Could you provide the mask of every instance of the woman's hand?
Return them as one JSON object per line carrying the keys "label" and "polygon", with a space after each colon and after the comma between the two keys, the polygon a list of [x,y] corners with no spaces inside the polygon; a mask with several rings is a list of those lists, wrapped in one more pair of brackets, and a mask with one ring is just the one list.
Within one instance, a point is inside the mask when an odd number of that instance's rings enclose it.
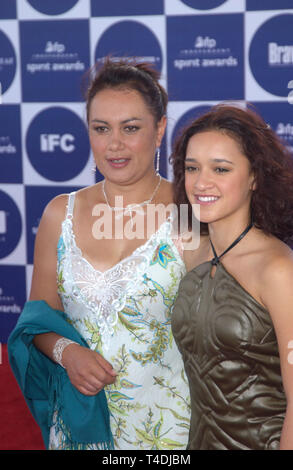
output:
{"label": "woman's hand", "polygon": [[110,363],[103,358],[100,354],[87,348],[74,343],[69,345],[64,349],[62,357],[62,362],[66,370],[71,383],[84,395],[92,396],[98,393],[103,389],[105,385],[114,384],[117,374]]}

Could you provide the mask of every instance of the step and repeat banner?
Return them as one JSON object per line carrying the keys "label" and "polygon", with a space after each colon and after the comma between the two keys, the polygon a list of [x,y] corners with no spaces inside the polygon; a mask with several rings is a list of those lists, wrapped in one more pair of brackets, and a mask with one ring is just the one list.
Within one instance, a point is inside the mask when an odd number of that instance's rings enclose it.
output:
{"label": "step and repeat banner", "polygon": [[82,84],[84,76],[89,67],[110,53],[115,57],[135,56],[152,63],[162,74],[161,81],[169,93],[168,124],[166,136],[162,145],[161,173],[168,178],[173,179],[167,162],[174,136],[187,121],[208,109],[212,105],[225,100],[253,104],[289,147],[293,147],[293,0],[105,0],[0,0],[0,269],[0,342],[5,342],[17,319],[29,294],[32,272],[34,241],[41,215],[46,204],[56,195],[89,185],[100,179],[100,175],[93,173],[93,160],[88,142]]}

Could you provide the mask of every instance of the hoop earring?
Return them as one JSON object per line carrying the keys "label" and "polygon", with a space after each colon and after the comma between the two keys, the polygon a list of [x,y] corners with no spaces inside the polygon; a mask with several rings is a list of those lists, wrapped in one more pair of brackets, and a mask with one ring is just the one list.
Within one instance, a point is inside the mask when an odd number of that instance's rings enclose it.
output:
{"label": "hoop earring", "polygon": [[160,148],[158,147],[156,151],[156,174],[159,175],[160,173]]}

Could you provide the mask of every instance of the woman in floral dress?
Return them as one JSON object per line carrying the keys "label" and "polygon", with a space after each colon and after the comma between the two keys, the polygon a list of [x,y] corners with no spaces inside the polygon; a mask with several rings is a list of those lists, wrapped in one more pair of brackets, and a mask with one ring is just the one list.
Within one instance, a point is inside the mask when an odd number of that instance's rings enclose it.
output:
{"label": "woman in floral dress", "polygon": [[[65,368],[71,383],[85,396],[94,396],[104,389],[106,394],[115,449],[186,449],[190,415],[188,385],[183,372],[183,364],[170,329],[172,309],[180,280],[186,272],[178,244],[172,235],[173,218],[172,209],[172,185],[159,175],[158,150],[165,131],[167,96],[160,84],[156,72],[147,65],[133,62],[114,62],[109,59],[92,79],[87,93],[87,114],[90,141],[95,164],[105,180],[68,195],[60,195],[48,204],[41,220],[36,240],[34,269],[30,300],[45,300],[52,308],[64,311],[69,321],[85,339],[89,348],[67,341],[53,332],[35,336],[34,343],[38,350]],[[72,442],[64,430],[64,425],[56,409],[51,426],[49,449],[97,449],[97,444]],[[158,208],[161,215],[153,218],[153,228],[149,227],[149,210],[151,206]],[[153,165],[157,153],[157,172]]]}

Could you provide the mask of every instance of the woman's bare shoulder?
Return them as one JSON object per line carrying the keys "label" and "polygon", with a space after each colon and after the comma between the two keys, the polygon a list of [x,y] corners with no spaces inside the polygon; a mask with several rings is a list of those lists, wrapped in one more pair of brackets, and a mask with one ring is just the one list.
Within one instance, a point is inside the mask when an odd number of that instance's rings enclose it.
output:
{"label": "woman's bare shoulder", "polygon": [[292,299],[293,265],[293,251],[285,244],[279,240],[275,240],[263,251],[261,263],[258,263],[260,267],[257,272],[258,277],[257,280],[259,286],[259,290],[261,302],[269,311],[273,320],[276,324],[282,321],[282,315],[292,314]]}
{"label": "woman's bare shoulder", "polygon": [[268,242],[264,244],[263,248],[257,261],[256,271],[259,284],[261,287],[262,296],[264,303],[266,300],[265,298],[273,292],[277,292],[280,287],[286,284],[292,285],[293,279],[293,252],[288,245],[273,237]]}
{"label": "woman's bare shoulder", "polygon": [[66,214],[66,210],[68,202],[68,194],[61,194],[51,199],[45,207],[42,217],[41,222],[45,223],[49,222],[54,224],[60,222],[60,219],[64,219]]}
{"label": "woman's bare shoulder", "polygon": [[[43,214],[43,218],[55,220],[58,221],[63,220],[66,216],[67,208],[69,197],[69,193],[63,193],[58,195],[49,201],[44,210]],[[93,194],[97,191],[98,184],[82,188],[75,191],[75,199],[76,203],[82,202],[92,198]]]}
{"label": "woman's bare shoulder", "polygon": [[38,229],[37,238],[46,240],[47,239],[52,238],[52,242],[58,236],[60,235],[62,222],[63,222],[66,216],[68,201],[69,194],[60,194],[49,201],[45,207],[41,217],[40,223]]}
{"label": "woman's bare shoulder", "polygon": [[280,240],[275,239],[271,244],[270,248],[267,252],[264,257],[263,270],[262,268],[263,276],[263,280],[266,281],[273,278],[281,278],[289,272],[293,274],[293,252],[291,248]]}

